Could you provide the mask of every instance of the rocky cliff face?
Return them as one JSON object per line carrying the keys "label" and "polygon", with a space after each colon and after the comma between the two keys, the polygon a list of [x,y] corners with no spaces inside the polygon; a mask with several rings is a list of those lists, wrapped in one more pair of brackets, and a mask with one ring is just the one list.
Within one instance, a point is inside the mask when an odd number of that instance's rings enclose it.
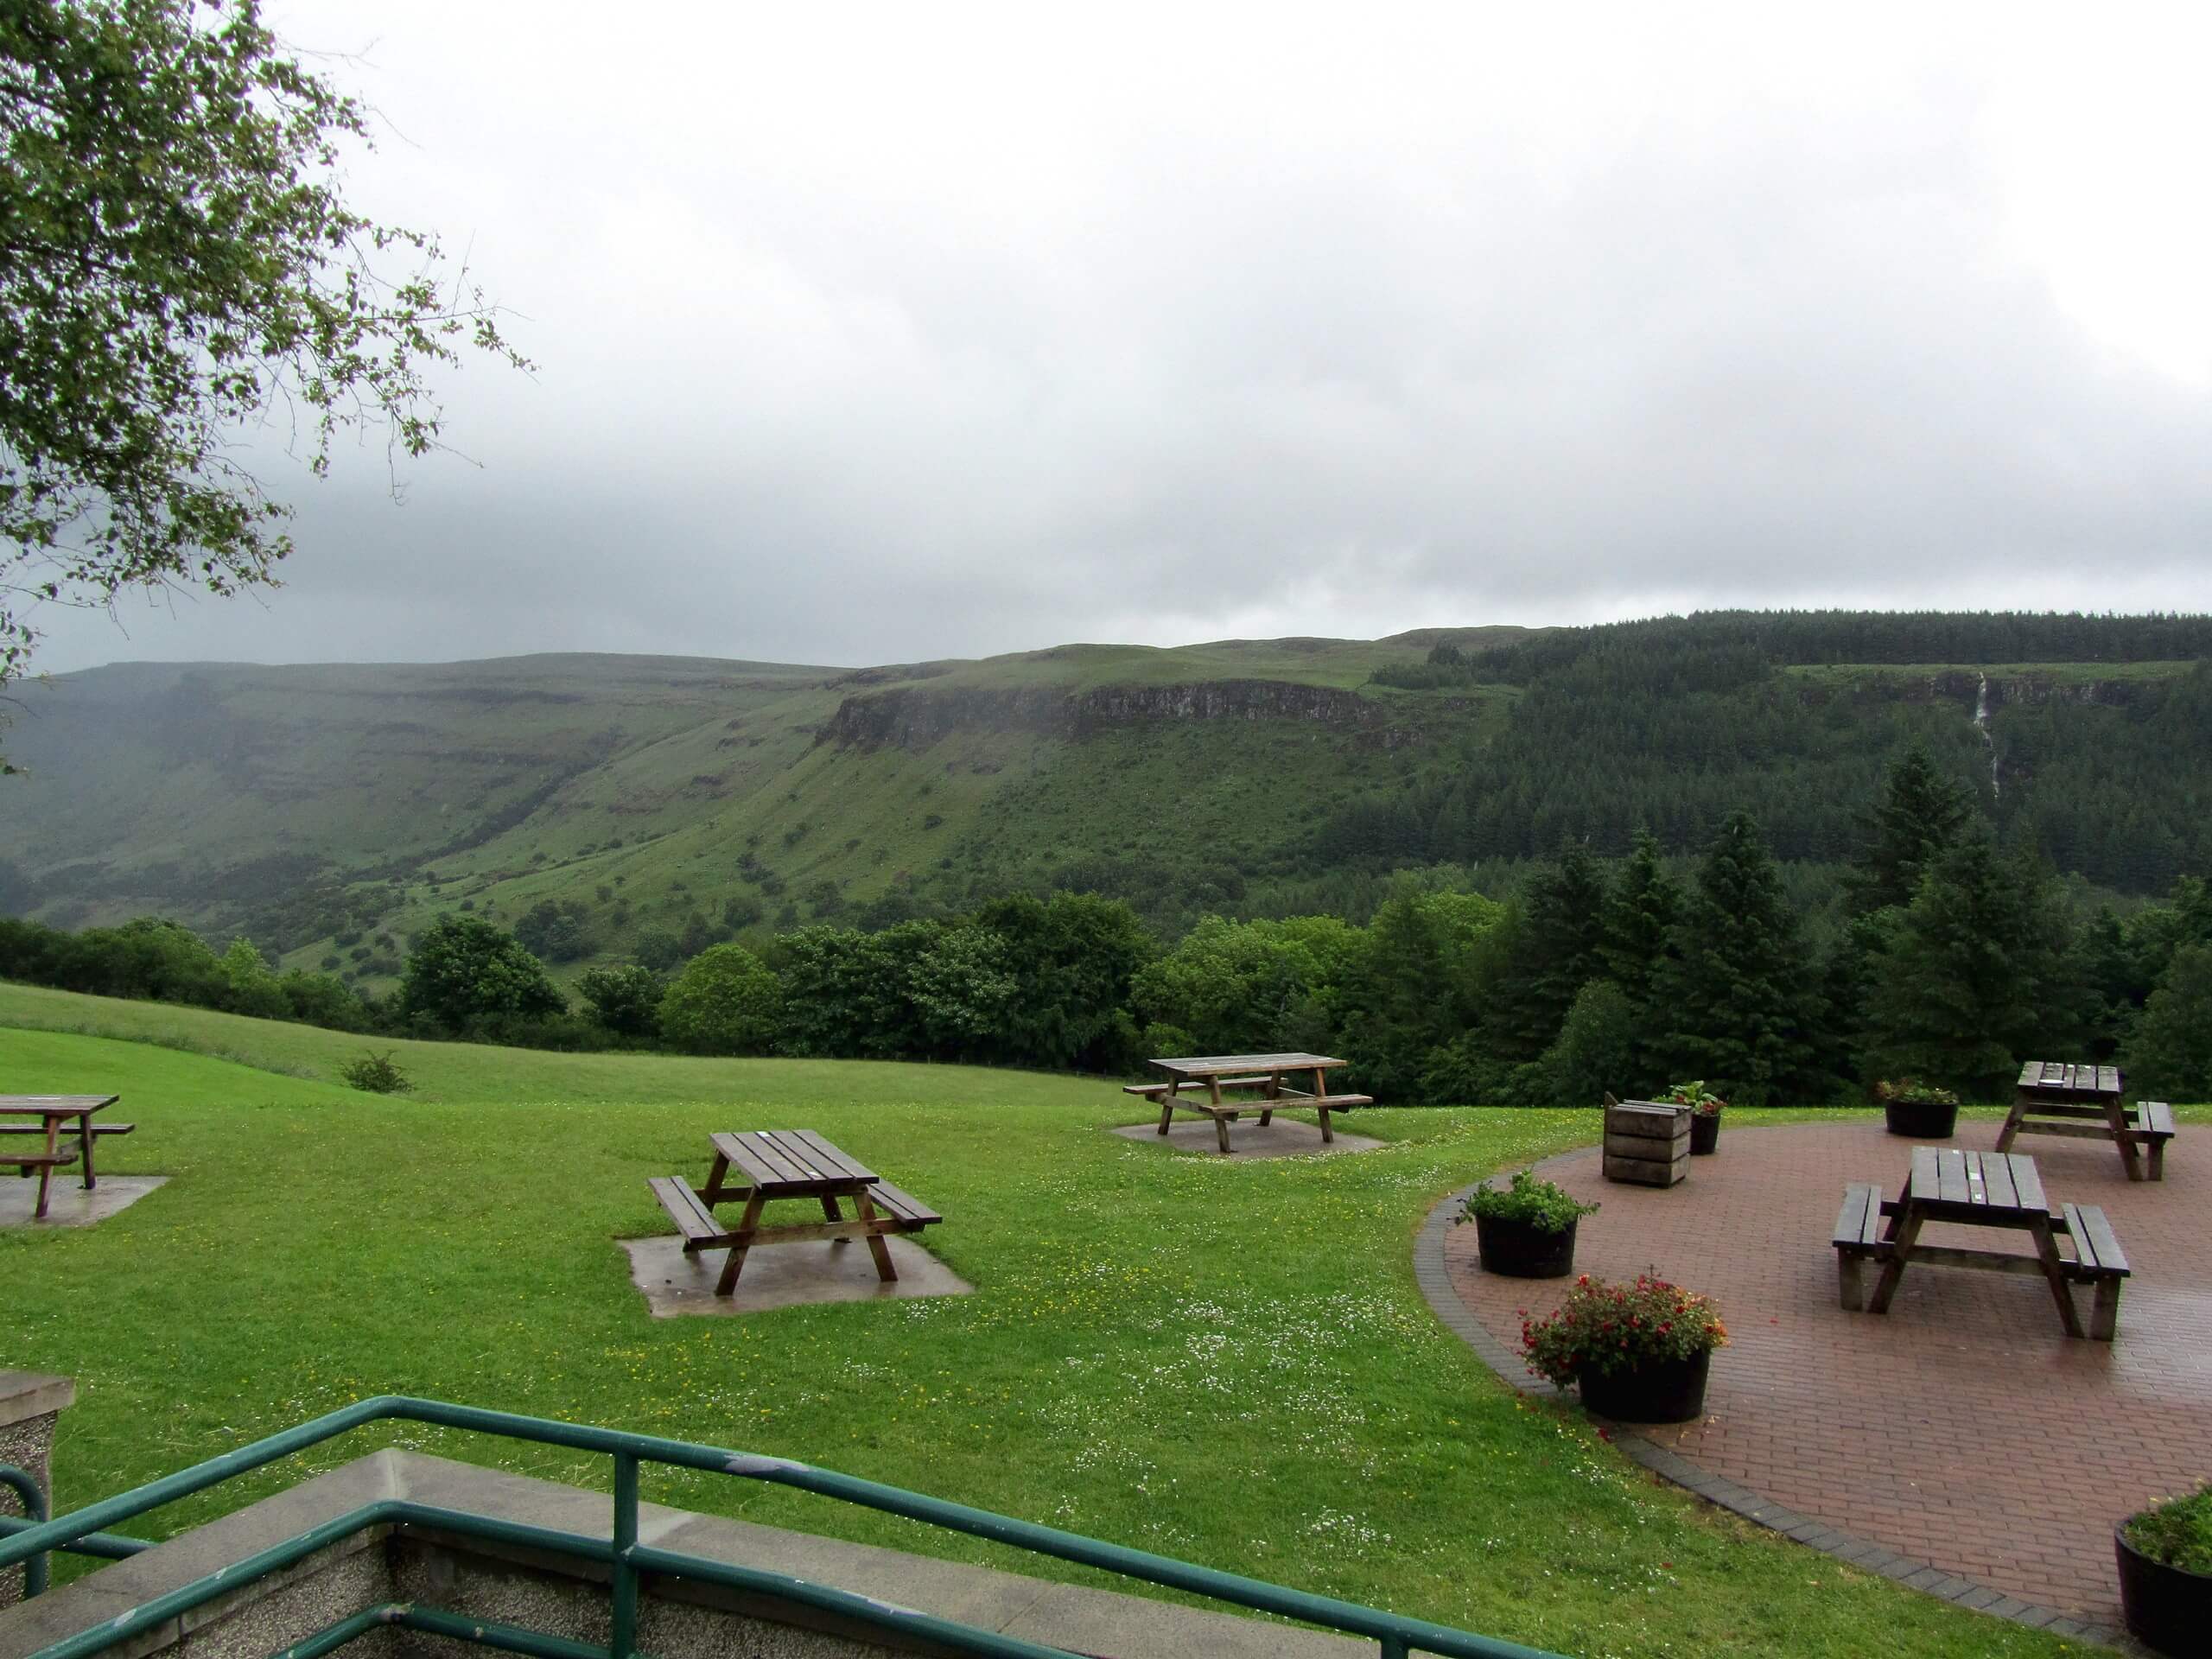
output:
{"label": "rocky cliff face", "polygon": [[1384,747],[1397,747],[1416,734],[1392,719],[1392,707],[1343,690],[1264,680],[1222,680],[1159,686],[1108,686],[1071,694],[1054,688],[956,689],[904,686],[846,698],[816,741],[867,749],[891,747],[918,751],[960,730],[1021,731],[1077,739],[1103,729],[1145,722],[1243,719],[1302,721],[1342,732],[1368,734]]}
{"label": "rocky cliff face", "polygon": [[[2143,696],[2145,682],[2125,679],[2074,681],[2050,675],[2013,673],[1988,676],[1986,705],[1992,711],[2005,706],[2036,707],[2060,702],[2118,707],[2133,704]],[[1976,670],[1955,670],[1916,677],[1893,673],[1872,674],[1845,689],[1820,685],[1807,687],[1802,694],[1808,702],[1824,702],[1840,694],[1859,701],[1957,702],[1973,709],[1980,693],[1983,676]]]}

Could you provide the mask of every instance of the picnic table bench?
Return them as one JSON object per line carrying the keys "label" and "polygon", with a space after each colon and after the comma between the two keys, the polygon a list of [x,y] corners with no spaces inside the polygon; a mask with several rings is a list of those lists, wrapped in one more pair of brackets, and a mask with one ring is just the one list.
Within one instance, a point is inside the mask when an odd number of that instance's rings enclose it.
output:
{"label": "picnic table bench", "polygon": [[[135,1124],[94,1124],[92,1116],[120,1099],[118,1096],[0,1096],[0,1116],[38,1117],[39,1123],[0,1124],[0,1135],[42,1136],[42,1150],[0,1151],[0,1165],[16,1165],[19,1177],[29,1177],[35,1169],[40,1183],[33,1219],[43,1219],[48,1216],[51,1179],[54,1169],[82,1162],[82,1186],[89,1192],[96,1187],[93,1153],[95,1136],[132,1133]],[[78,1147],[63,1148],[59,1143],[61,1125],[74,1118]]]}
{"label": "picnic table bench", "polygon": [[[2056,1215],[2049,1210],[2032,1158],[2020,1154],[1916,1147],[1903,1198],[1885,1202],[1878,1184],[1848,1184],[1831,1242],[1838,1258],[1840,1306],[1847,1311],[1885,1313],[1907,1266],[1926,1264],[2043,1276],[2050,1287],[2068,1336],[2084,1335],[2069,1287],[2076,1282],[2091,1286],[2094,1296],[2088,1336],[2095,1340],[2113,1340],[2121,1287],[2131,1268],[2101,1207],[2069,1203]],[[2035,1254],[1919,1243],[1921,1227],[1931,1220],[2019,1229],[2031,1234]],[[1881,1267],[1871,1300],[1866,1298],[1863,1274],[1869,1261]],[[2058,1255],[2057,1237],[2070,1238],[2075,1253],[2071,1260]]]}
{"label": "picnic table bench", "polygon": [[[943,1218],[909,1194],[887,1182],[810,1130],[718,1132],[709,1137],[715,1154],[704,1190],[696,1190],[680,1175],[649,1178],[648,1185],[682,1234],[686,1255],[725,1247],[728,1252],[715,1294],[732,1295],[748,1251],[754,1246],[822,1239],[842,1244],[856,1238],[866,1240],[881,1281],[893,1283],[898,1277],[886,1240],[887,1235],[917,1231]],[[766,1202],[792,1198],[817,1199],[824,1221],[763,1227],[760,1223]],[[743,1208],[734,1228],[714,1215],[715,1205],[743,1201]],[[855,1214],[848,1219],[839,1208],[841,1199],[850,1199]]]}
{"label": "picnic table bench", "polygon": [[2122,1103],[2122,1075],[2115,1067],[2031,1061],[2024,1064],[2017,1081],[2014,1102],[1996,1143],[1999,1151],[2009,1151],[2018,1135],[2029,1134],[2108,1139],[2119,1148],[2128,1180],[2162,1181],[2165,1146],[2177,1134],[2170,1104],[2163,1102],[2142,1102],[2131,1115]]}
{"label": "picnic table bench", "polygon": [[[1215,1123],[1220,1153],[1227,1156],[1232,1150],[1227,1125],[1255,1110],[1262,1126],[1269,1124],[1276,1109],[1314,1109],[1324,1143],[1333,1142],[1331,1112],[1374,1103],[1371,1096],[1328,1094],[1326,1073],[1349,1062],[1298,1052],[1293,1053],[1156,1058],[1147,1063],[1164,1073],[1165,1082],[1124,1085],[1123,1092],[1147,1099],[1161,1108],[1157,1134],[1166,1136],[1176,1109],[1207,1116]],[[1305,1091],[1287,1086],[1285,1077],[1296,1073],[1310,1074],[1313,1088]],[[1224,1092],[1231,1090],[1256,1097],[1224,1101]],[[1181,1093],[1185,1087],[1204,1087],[1205,1096]]]}

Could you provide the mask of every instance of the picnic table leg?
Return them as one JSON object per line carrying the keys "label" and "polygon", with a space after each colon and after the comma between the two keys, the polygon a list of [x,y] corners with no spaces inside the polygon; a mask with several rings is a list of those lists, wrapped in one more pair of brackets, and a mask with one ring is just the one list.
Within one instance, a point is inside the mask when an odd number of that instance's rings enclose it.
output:
{"label": "picnic table leg", "polygon": [[[867,1241],[881,1282],[896,1282],[898,1275],[889,1251],[887,1240],[881,1235],[869,1234]],[[862,1187],[855,1195],[855,1212],[861,1221],[875,1220],[876,1213],[866,1189]]]}
{"label": "picnic table leg", "polygon": [[2058,1306],[2066,1335],[2079,1338],[2085,1334],[2065,1277],[2051,1228],[2047,1219],[2031,1225],[2030,1230],[2045,1276]]}
{"label": "picnic table leg", "polygon": [[[821,1196],[821,1202],[826,1218],[831,1223],[840,1223],[843,1218],[836,1198],[831,1194],[825,1193]],[[839,1238],[831,1241],[834,1248],[849,1244],[850,1239]]]}
{"label": "picnic table leg", "polygon": [[[1272,1102],[1279,1099],[1282,1078],[1281,1072],[1273,1072],[1269,1076],[1262,1097],[1264,1102]],[[1268,1126],[1272,1122],[1272,1105],[1263,1105],[1260,1115],[1259,1122],[1262,1127]]]}
{"label": "picnic table leg", "polygon": [[1160,1136],[1165,1137],[1169,1134],[1177,1086],[1172,1083],[1160,1098],[1161,1114],[1157,1133]]}
{"label": "picnic table leg", "polygon": [[717,1150],[706,1185],[700,1195],[702,1200],[710,1210],[723,1196],[722,1183],[728,1169],[729,1160],[727,1155]]}
{"label": "picnic table leg", "polygon": [[1330,1112],[1328,1107],[1323,1106],[1319,1109],[1317,1114],[1322,1139],[1325,1144],[1333,1143],[1333,1135],[1330,1122]]}
{"label": "picnic table leg", "polygon": [[755,1186],[748,1197],[736,1230],[745,1236],[745,1242],[733,1243],[729,1248],[722,1273],[717,1283],[715,1294],[726,1297],[733,1294],[750,1245],[750,1236],[758,1225],[765,1201],[760,1190]]}
{"label": "picnic table leg", "polygon": [[79,1119],[83,1171],[83,1187],[89,1192],[95,1187],[93,1159],[94,1138],[91,1114],[81,1114]]}
{"label": "picnic table leg", "polygon": [[2016,1093],[2016,1097],[1995,1144],[1995,1150],[2000,1154],[2008,1152],[2020,1128],[2025,1111],[2030,1103],[2024,1095]]}
{"label": "picnic table leg", "polygon": [[2120,1152],[2126,1177],[2130,1182],[2140,1182],[2145,1179],[2145,1173],[2135,1140],[2126,1121],[2125,1109],[2115,1098],[2107,1104],[2107,1119],[2113,1137]]}
{"label": "picnic table leg", "polygon": [[2088,1334],[2092,1339],[2107,1342],[2114,1340],[2116,1333],[2116,1320],[2122,1281],[2116,1277],[2106,1277],[2096,1281]]}
{"label": "picnic table leg", "polygon": [[1228,1130],[1226,1116],[1215,1112],[1213,1118],[1217,1131],[1219,1151],[1224,1156],[1230,1155],[1232,1150]]}
{"label": "picnic table leg", "polygon": [[1868,1303],[1866,1311],[1878,1314],[1885,1314],[1909,1260],[1910,1250],[1922,1225],[1922,1215],[1908,1202],[1893,1218],[1892,1248]]}

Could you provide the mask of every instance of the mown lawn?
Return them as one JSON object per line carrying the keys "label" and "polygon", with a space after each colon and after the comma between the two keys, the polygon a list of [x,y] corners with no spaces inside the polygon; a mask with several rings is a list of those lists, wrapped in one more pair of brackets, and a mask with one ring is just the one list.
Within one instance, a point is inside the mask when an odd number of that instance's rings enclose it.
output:
{"label": "mown lawn", "polygon": [[[1731,1522],[1637,1471],[1569,1412],[1522,1402],[1434,1322],[1413,1285],[1409,1243],[1433,1199],[1472,1178],[1587,1138],[1593,1115],[1468,1109],[1362,1113],[1353,1127],[1393,1143],[1373,1154],[1239,1164],[1173,1154],[1104,1133],[1136,1116],[1111,1084],[1025,1073],[887,1065],[558,1056],[431,1044],[386,1044],[419,1086],[408,1097],[367,1096],[324,1081],[363,1041],[308,1029],[0,986],[0,1085],[10,1092],[119,1092],[137,1134],[102,1147],[105,1168],[168,1173],[169,1185],[98,1230],[0,1233],[10,1325],[4,1363],[79,1378],[55,1457],[60,1503],[70,1509],[368,1394],[404,1391],[783,1454],[1232,1570],[1581,1655],[2056,1655],[2066,1643],[1948,1608]],[[703,1169],[712,1128],[812,1126],[945,1213],[928,1245],[979,1288],[972,1297],[793,1309],[740,1319],[650,1319],[614,1238],[668,1230],[645,1178]],[[735,1481],[647,1471],[649,1498],[1049,1575],[1083,1575],[868,1512]],[[407,1427],[358,1437],[144,1521],[166,1532],[389,1441],[605,1488],[598,1459]]]}

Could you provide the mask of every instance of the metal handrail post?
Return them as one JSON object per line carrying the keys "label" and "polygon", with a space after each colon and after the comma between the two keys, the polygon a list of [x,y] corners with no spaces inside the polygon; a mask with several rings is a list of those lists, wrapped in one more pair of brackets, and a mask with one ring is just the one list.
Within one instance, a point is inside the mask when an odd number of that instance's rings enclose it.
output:
{"label": "metal handrail post", "polygon": [[639,1592],[638,1573],[631,1558],[639,1539],[639,1459],[627,1452],[615,1453],[613,1459],[613,1489],[611,1659],[631,1659],[634,1654]]}
{"label": "metal handrail post", "polygon": [[[12,1488],[22,1503],[26,1518],[34,1524],[45,1522],[50,1516],[46,1492],[35,1477],[17,1465],[0,1464],[0,1484]],[[50,1554],[41,1552],[25,1560],[23,1599],[27,1600],[43,1593],[49,1585]]]}

